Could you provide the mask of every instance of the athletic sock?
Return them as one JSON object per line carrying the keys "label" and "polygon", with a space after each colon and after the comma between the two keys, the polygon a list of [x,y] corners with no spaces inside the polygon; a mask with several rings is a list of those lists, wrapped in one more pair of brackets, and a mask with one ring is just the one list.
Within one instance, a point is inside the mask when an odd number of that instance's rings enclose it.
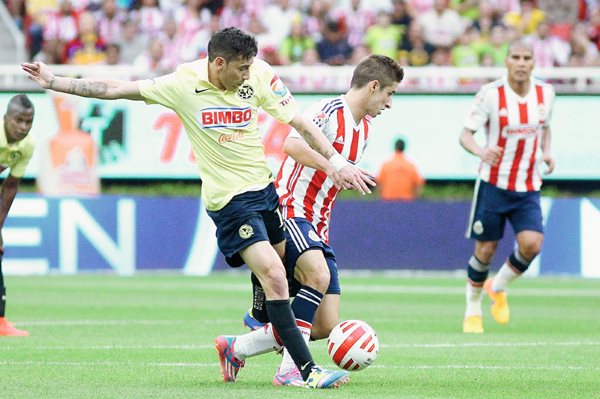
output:
{"label": "athletic sock", "polygon": [[489,272],[489,263],[483,263],[473,255],[470,259],[467,269],[468,277],[466,288],[466,306],[465,317],[474,315],[481,316],[482,312],[481,304],[482,294],[482,288]]}
{"label": "athletic sock", "polygon": [[252,313],[252,317],[258,321],[264,324],[269,322],[268,316],[265,303],[266,299],[263,289],[257,277],[252,272],[251,278],[253,293]]}
{"label": "athletic sock", "polygon": [[533,259],[529,260],[522,256],[517,248],[508,258],[494,278],[492,288],[495,292],[501,291],[505,291],[507,287],[510,283],[521,275],[527,270]]}
{"label": "athletic sock", "polygon": [[[302,286],[292,303],[291,307],[295,317],[298,327],[301,332],[305,342],[308,344],[315,314],[323,298],[323,294],[316,290],[308,286]],[[291,356],[287,350],[284,351],[282,362],[279,369],[281,373],[285,373],[292,369],[295,365],[295,364]]]}
{"label": "athletic sock", "polygon": [[269,317],[277,334],[280,338],[284,346],[286,347],[305,381],[307,380],[312,368],[315,364],[309,351],[308,346],[296,324],[295,319],[288,300],[266,300],[266,306]]}
{"label": "athletic sock", "polygon": [[466,306],[465,317],[470,316],[482,316],[482,307],[481,300],[483,291],[482,287],[474,287],[471,283],[467,282],[466,287]]}
{"label": "athletic sock", "polygon": [[243,360],[248,357],[251,357],[274,351],[278,351],[282,349],[282,344],[273,328],[272,324],[268,323],[263,327],[252,331],[243,335],[237,336],[234,348],[234,354],[238,359]]}

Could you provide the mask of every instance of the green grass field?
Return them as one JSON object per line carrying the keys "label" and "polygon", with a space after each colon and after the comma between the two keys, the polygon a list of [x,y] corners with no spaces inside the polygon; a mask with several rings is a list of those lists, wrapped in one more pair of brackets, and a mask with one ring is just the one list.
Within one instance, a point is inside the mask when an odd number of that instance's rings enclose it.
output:
{"label": "green grass field", "polygon": [[[241,317],[250,303],[249,279],[245,273],[226,273],[203,278],[156,274],[125,277],[103,275],[24,277],[6,277],[9,296],[7,316],[16,326],[29,330],[30,338],[0,337],[0,399],[37,398],[212,398],[358,398],[558,398],[563,399],[600,398],[600,280],[535,278],[518,280],[511,288],[509,298],[513,318],[508,326],[495,325],[489,314],[489,300],[484,300],[486,334],[474,336],[460,333],[464,304],[464,278],[374,276],[368,277],[343,276],[342,319],[363,319],[376,328],[380,342],[380,355],[372,367],[352,374],[350,383],[337,390],[310,391],[299,388],[276,388],[269,384],[280,358],[272,353],[248,360],[236,383],[222,383],[212,340],[216,335],[246,332],[241,325]],[[326,353],[324,341],[310,343],[316,361],[334,368]]]}

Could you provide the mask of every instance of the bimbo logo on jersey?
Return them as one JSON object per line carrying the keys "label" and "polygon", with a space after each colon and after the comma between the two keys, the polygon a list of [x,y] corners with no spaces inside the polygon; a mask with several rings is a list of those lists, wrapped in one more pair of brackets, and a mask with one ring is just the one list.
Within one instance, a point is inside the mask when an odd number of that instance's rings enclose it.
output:
{"label": "bimbo logo on jersey", "polygon": [[538,131],[539,125],[518,125],[516,126],[507,126],[503,131],[503,136],[505,137],[520,138],[535,137]]}
{"label": "bimbo logo on jersey", "polygon": [[252,111],[251,107],[214,107],[210,108],[207,108],[200,110],[200,124],[205,128],[241,128],[249,125],[252,118]]}

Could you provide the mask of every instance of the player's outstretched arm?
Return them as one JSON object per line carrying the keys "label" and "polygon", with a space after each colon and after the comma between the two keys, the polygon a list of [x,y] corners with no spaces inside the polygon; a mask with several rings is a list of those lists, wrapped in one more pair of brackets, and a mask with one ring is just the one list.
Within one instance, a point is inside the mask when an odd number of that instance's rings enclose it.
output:
{"label": "player's outstretched arm", "polygon": [[127,81],[105,78],[84,78],[80,79],[55,76],[48,66],[41,62],[21,64],[23,70],[28,74],[28,78],[39,84],[42,88],[76,95],[84,97],[103,99],[121,99],[144,100],[140,93],[137,81]]}
{"label": "player's outstretched arm", "polygon": [[332,167],[337,171],[339,178],[333,181],[338,188],[354,188],[362,194],[371,193],[369,186],[374,187],[376,184],[370,175],[361,169],[349,163],[340,155],[317,127],[306,119],[301,114],[297,114],[289,124],[297,130],[303,137],[311,148],[312,148],[328,160]]}
{"label": "player's outstretched arm", "polygon": [[333,167],[330,162],[308,145],[305,140],[297,137],[290,137],[288,136],[284,142],[283,151],[297,162],[300,164],[310,168],[324,171],[330,179],[332,179],[334,182],[340,178],[337,172]]}

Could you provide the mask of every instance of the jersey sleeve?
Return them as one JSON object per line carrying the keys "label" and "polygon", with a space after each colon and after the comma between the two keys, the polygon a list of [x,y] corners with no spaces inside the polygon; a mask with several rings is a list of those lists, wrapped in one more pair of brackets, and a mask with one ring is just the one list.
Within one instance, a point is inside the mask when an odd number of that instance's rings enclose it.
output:
{"label": "jersey sleeve", "polygon": [[546,112],[547,114],[545,119],[544,120],[544,125],[545,127],[549,127],[553,111],[554,104],[556,96],[555,93],[554,89],[552,86],[548,85],[547,99],[546,104]]}
{"label": "jersey sleeve", "polygon": [[35,147],[35,142],[32,140],[30,140],[25,147],[22,148],[21,157],[11,166],[10,171],[10,176],[17,177],[15,178],[20,178],[24,176],[27,166],[32,158]]}
{"label": "jersey sleeve", "polygon": [[140,94],[144,97],[147,104],[160,104],[171,109],[174,109],[180,96],[180,89],[179,81],[177,77],[177,72],[151,79],[143,80],[139,82],[139,86]]}
{"label": "jersey sleeve", "polygon": [[490,91],[487,86],[484,86],[477,94],[471,107],[469,114],[466,119],[464,123],[464,127],[475,132],[482,128],[487,122],[490,116],[490,110],[489,97]]}
{"label": "jersey sleeve", "polygon": [[260,88],[260,95],[259,106],[271,116],[284,123],[289,123],[298,112],[298,107],[297,103],[289,90],[270,65],[265,62],[260,60],[255,60],[255,73],[259,74]]}
{"label": "jersey sleeve", "polygon": [[[321,101],[317,103],[312,105],[307,109],[303,112],[303,116],[309,121],[313,124],[325,135],[329,142],[333,142],[335,139],[335,134],[332,136],[330,133],[330,129],[329,118],[326,113],[322,110],[324,102],[325,101]],[[289,137],[301,138],[303,137],[294,128],[290,132]]]}

